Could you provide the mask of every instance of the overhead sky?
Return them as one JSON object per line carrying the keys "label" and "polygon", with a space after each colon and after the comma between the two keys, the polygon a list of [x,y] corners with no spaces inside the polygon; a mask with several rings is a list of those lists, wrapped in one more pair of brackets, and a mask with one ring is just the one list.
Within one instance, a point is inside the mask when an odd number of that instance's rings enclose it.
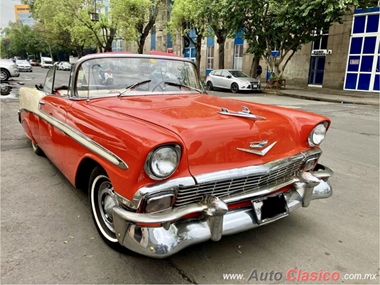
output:
{"label": "overhead sky", "polygon": [[0,13],[1,11],[0,18],[0,22],[1,20],[0,27],[2,28],[7,27],[9,22],[10,21],[14,22],[15,21],[14,6],[14,5],[21,4],[21,1],[19,0],[0,0]]}

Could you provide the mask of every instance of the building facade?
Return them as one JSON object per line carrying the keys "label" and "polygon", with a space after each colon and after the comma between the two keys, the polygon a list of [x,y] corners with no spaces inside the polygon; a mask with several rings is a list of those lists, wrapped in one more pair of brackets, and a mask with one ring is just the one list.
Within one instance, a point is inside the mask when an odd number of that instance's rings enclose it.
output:
{"label": "building facade", "polygon": [[[319,31],[316,35],[317,40],[303,46],[301,50],[297,51],[289,62],[285,70],[284,75],[289,85],[319,87],[323,87],[342,90],[349,90],[371,92],[380,92],[380,7],[364,9],[355,9],[352,14],[347,14],[343,19],[343,23],[334,23],[328,31]],[[155,25],[147,39],[144,49],[145,53],[154,50],[169,52],[195,60],[196,49],[192,44],[184,40],[180,35],[173,36],[167,33],[167,23],[170,18],[170,0],[168,0],[167,7],[160,12]],[[237,34],[234,39],[226,39],[225,50],[224,67],[238,69],[249,73],[252,64],[253,54],[246,54],[247,46],[242,35]],[[200,76],[204,79],[211,70],[219,68],[218,46],[216,38],[208,37],[203,40],[201,51]],[[266,81],[268,69],[264,60],[260,62],[263,69],[260,81]],[[125,49],[133,52],[137,52],[137,45],[129,44]],[[191,38],[196,36],[190,32],[190,33]]]}
{"label": "building facade", "polygon": [[20,20],[23,24],[24,25],[33,26],[35,22],[35,21],[32,17],[32,13],[31,13],[29,5],[25,5],[22,4],[18,5],[14,5],[15,21]]}

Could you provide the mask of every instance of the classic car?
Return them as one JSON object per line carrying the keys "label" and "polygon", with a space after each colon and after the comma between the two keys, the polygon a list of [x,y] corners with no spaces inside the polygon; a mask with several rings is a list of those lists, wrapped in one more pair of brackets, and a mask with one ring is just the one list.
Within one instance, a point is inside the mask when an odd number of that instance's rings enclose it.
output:
{"label": "classic car", "polygon": [[[217,97],[207,94],[200,81],[195,64],[187,59],[152,52],[146,55],[126,53],[105,53],[84,56],[73,66],[68,86],[55,86],[55,66],[48,71],[45,83],[32,88],[20,88],[19,120],[36,154],[45,154],[76,188],[88,191],[89,201],[94,222],[101,237],[110,246],[117,249],[125,248],[143,255],[158,258],[167,257],[191,245],[209,240],[218,241],[224,236],[262,226],[287,216],[296,209],[309,206],[312,200],[331,197],[332,191],[329,181],[332,171],[318,162],[322,152],[320,146],[330,125],[330,120],[323,116],[292,109]],[[113,69],[113,82],[107,86],[99,82],[99,70]],[[139,73],[139,66],[150,64],[154,76]]]}

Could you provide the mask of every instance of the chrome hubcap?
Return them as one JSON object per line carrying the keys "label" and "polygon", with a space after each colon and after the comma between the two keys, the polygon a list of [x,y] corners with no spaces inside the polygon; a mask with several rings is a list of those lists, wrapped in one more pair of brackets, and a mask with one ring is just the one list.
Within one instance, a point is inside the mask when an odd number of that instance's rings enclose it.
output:
{"label": "chrome hubcap", "polygon": [[113,198],[114,194],[113,191],[112,186],[109,181],[104,181],[100,186],[98,194],[98,205],[101,218],[104,222],[106,226],[111,232],[115,232],[114,230],[113,219],[112,210],[113,208],[116,204]]}
{"label": "chrome hubcap", "polygon": [[0,74],[0,78],[1,80],[5,80],[6,78],[6,73],[3,71],[1,71]]}

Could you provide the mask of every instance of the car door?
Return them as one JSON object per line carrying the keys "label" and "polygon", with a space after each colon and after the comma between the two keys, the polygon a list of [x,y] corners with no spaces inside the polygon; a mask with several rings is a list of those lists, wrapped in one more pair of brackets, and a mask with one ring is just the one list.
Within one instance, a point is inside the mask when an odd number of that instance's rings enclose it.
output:
{"label": "car door", "polygon": [[68,139],[65,133],[66,125],[66,119],[67,113],[72,103],[69,99],[67,95],[62,96],[54,91],[54,84],[55,80],[56,66],[55,66],[49,70],[42,91],[47,95],[40,99],[38,108],[41,113],[39,128],[39,139],[38,143],[41,148],[49,159],[62,171],[63,171],[65,163],[65,147]]}
{"label": "car door", "polygon": [[220,86],[221,88],[230,89],[231,84],[232,82],[231,78],[231,74],[228,71],[224,70],[223,70],[221,74],[221,86]]}
{"label": "car door", "polygon": [[221,70],[217,70],[213,72],[212,73],[212,77],[213,75],[212,79],[214,87],[220,88],[221,82],[220,83],[221,77],[220,78],[221,74]]}

